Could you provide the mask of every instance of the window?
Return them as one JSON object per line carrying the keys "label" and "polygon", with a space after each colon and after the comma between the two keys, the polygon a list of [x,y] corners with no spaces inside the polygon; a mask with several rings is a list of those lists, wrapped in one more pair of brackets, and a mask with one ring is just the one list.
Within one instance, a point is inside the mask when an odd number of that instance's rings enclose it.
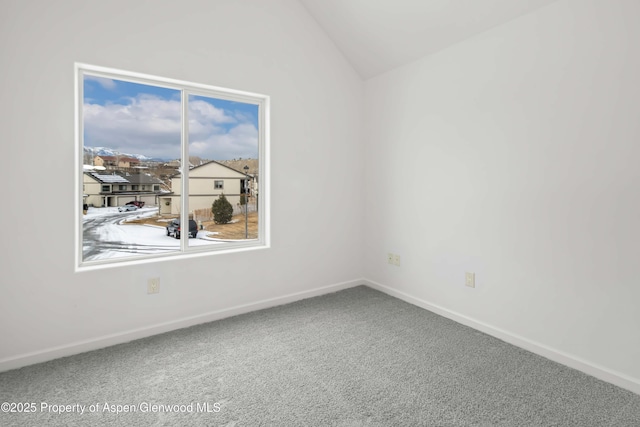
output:
{"label": "window", "polygon": [[[77,208],[76,266],[78,270],[180,257],[269,247],[268,138],[269,96],[88,65],[76,64],[76,147],[78,173],[76,196],[82,205],[93,207],[85,212]],[[121,191],[136,191],[135,195],[110,192],[113,184]]]}

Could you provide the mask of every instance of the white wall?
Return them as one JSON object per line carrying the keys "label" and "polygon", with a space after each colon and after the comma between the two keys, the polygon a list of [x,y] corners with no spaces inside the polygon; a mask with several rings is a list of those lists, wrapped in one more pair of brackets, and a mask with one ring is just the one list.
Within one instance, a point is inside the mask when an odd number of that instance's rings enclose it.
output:
{"label": "white wall", "polygon": [[[614,378],[619,383],[640,393],[640,284],[638,277],[640,230],[640,85],[640,28],[637,24],[640,2],[633,0],[563,0],[423,59],[365,82],[366,164],[365,276],[390,291],[426,306],[438,307],[453,317],[586,370]],[[464,287],[464,271],[476,272],[477,288]],[[386,252],[401,254],[401,268],[387,265]]]}
{"label": "white wall", "polygon": [[[161,324],[269,299],[359,279],[363,270],[360,256],[362,196],[355,186],[362,176],[360,121],[363,83],[296,0],[168,0],[88,2],[84,0],[44,1],[13,0],[0,2],[0,88],[2,95],[0,118],[4,163],[2,174],[4,206],[0,211],[3,228],[0,289],[0,367],[6,368],[174,327]],[[272,111],[272,249],[74,273],[74,216],[79,202],[74,199],[74,145],[73,66],[75,61],[271,95]],[[148,277],[161,277],[161,294],[148,296],[145,291]],[[112,335],[116,336],[96,343],[86,342]]]}

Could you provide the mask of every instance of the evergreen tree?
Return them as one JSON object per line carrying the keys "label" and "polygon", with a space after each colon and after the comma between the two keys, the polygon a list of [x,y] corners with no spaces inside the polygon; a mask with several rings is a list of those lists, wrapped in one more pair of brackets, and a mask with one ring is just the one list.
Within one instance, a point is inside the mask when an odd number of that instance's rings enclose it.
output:
{"label": "evergreen tree", "polygon": [[214,222],[217,224],[225,224],[231,221],[233,213],[233,207],[229,201],[226,198],[224,194],[221,194],[218,199],[213,202],[212,207],[212,211],[214,218]]}

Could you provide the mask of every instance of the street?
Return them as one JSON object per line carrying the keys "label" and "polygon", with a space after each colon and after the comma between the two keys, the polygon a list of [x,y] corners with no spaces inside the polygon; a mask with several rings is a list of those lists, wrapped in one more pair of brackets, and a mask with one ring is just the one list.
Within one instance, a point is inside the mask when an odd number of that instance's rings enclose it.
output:
{"label": "street", "polygon": [[[157,208],[153,207],[140,209],[128,212],[119,212],[115,206],[110,208],[90,208],[87,214],[83,219],[83,261],[88,261],[111,258],[124,257],[145,254],[176,252],[180,251],[180,240],[167,236],[165,228],[141,225],[127,225],[122,223],[127,219],[144,216],[152,216],[157,214]],[[215,244],[217,242],[192,237],[188,242],[189,246],[195,246]]]}

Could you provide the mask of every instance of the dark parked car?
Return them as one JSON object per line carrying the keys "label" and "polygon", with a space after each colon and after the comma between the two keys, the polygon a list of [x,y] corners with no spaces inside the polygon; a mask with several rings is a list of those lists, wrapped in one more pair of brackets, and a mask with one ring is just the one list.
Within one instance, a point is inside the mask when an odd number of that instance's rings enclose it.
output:
{"label": "dark parked car", "polygon": [[143,201],[129,201],[131,202],[127,202],[126,205],[133,205],[137,207],[138,208],[142,208],[145,204],[145,202]]}
{"label": "dark parked car", "polygon": [[[173,235],[176,239],[180,239],[180,219],[174,219],[168,224],[166,228],[166,232],[167,236]],[[198,228],[195,220],[189,220],[189,237],[197,237]]]}
{"label": "dark parked car", "polygon": [[134,211],[138,209],[138,207],[134,205],[130,205],[129,204],[122,206],[118,207],[118,210],[119,212]]}

